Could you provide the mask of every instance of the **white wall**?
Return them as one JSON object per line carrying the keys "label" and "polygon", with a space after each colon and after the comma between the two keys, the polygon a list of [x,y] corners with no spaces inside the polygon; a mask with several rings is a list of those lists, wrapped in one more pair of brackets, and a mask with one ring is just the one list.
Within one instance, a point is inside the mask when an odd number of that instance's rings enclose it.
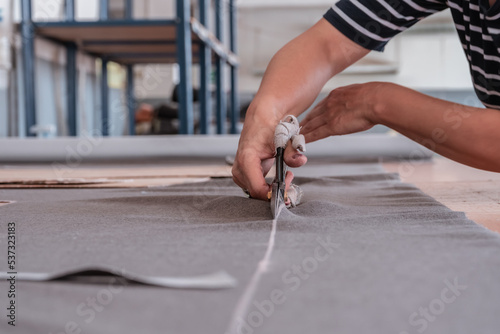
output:
{"label": "white wall", "polygon": [[[436,89],[472,89],[468,66],[452,21],[449,10],[426,19],[390,41],[383,53],[372,52],[354,68],[336,77],[327,83],[323,91],[328,92],[336,87],[355,83],[373,81],[389,81],[421,90]],[[240,90],[247,92],[256,92],[260,83],[262,74],[271,58],[282,46],[318,21],[331,5],[332,1],[317,0],[312,2],[275,0],[267,1],[259,1],[241,0],[239,11],[239,53],[241,61]],[[394,69],[392,74],[353,74],[353,72],[366,72],[367,66],[363,66],[375,62],[381,62]],[[432,27],[438,32],[430,32]]]}

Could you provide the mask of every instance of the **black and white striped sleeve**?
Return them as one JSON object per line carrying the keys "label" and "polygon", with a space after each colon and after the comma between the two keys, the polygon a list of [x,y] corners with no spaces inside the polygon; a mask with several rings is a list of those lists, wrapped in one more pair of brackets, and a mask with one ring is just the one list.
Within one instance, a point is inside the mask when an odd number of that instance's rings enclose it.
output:
{"label": "black and white striped sleeve", "polygon": [[382,51],[389,40],[397,34],[407,29],[420,20],[432,14],[447,8],[446,0],[339,0],[336,4],[325,13],[324,18],[328,21],[347,37],[356,43],[367,49],[373,50]]}

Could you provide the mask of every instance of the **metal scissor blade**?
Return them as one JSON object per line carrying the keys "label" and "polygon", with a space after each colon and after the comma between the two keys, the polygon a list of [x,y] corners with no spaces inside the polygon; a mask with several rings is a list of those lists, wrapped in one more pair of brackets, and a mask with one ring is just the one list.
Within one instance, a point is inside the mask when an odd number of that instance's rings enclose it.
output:
{"label": "metal scissor blade", "polygon": [[285,206],[285,180],[286,166],[284,163],[284,147],[278,147],[276,150],[275,164],[276,166],[276,176],[272,184],[271,201],[271,210],[273,215],[273,219],[276,219],[284,206]]}
{"label": "metal scissor blade", "polygon": [[275,181],[272,185],[271,205],[270,203],[271,210],[273,217],[273,219],[276,219],[284,206],[285,206],[284,197],[284,183],[280,188],[280,183]]}

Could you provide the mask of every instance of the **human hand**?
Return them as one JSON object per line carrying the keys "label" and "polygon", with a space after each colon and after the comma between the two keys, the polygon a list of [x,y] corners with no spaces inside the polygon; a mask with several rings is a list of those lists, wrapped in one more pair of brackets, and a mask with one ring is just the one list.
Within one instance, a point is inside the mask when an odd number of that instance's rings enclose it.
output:
{"label": "human hand", "polygon": [[338,88],[330,92],[328,96],[320,102],[307,115],[301,123],[302,128],[300,133],[305,136],[306,142],[313,142],[334,135],[343,135],[368,130],[376,124],[374,116],[376,112],[378,92],[381,87],[386,84],[377,82],[352,85]]}
{"label": "human hand", "polygon": [[[276,126],[279,123],[280,117],[268,112],[262,108],[258,110],[254,106],[250,106],[241,135],[235,160],[232,170],[233,178],[234,182],[243,189],[248,191],[251,197],[264,200],[268,199],[267,195],[270,190],[270,185],[266,183],[265,177],[273,165],[275,152],[274,143],[274,134]],[[307,162],[307,158],[289,144],[285,151],[284,159],[286,164],[291,167],[299,167],[303,165]],[[292,181],[294,175],[289,171],[287,173],[285,181],[288,189]]]}

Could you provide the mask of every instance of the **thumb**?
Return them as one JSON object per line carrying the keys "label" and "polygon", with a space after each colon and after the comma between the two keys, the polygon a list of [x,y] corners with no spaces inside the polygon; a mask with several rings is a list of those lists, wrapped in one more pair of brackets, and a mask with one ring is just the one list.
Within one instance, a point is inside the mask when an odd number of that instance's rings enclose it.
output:
{"label": "thumb", "polygon": [[287,145],[287,146],[284,153],[284,160],[288,167],[295,168],[303,166],[307,161],[307,157],[299,151],[293,148],[292,145]]}

